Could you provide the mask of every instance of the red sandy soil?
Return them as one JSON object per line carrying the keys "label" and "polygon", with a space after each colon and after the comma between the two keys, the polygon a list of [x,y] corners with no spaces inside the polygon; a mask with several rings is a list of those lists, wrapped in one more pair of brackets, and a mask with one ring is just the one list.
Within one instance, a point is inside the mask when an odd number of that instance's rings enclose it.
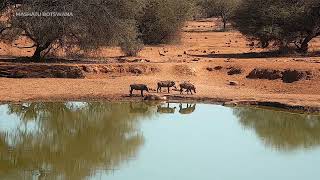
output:
{"label": "red sandy soil", "polygon": [[[141,68],[150,67],[154,70],[146,70],[135,74],[125,71],[102,72],[98,69],[85,73],[86,79],[52,79],[48,78],[38,79],[18,79],[0,78],[0,102],[43,101],[79,100],[122,99],[128,99],[129,85],[133,83],[145,83],[151,88],[156,89],[156,82],[162,80],[173,80],[177,82],[190,81],[197,87],[197,94],[180,96],[178,91],[170,93],[172,98],[200,100],[216,101],[251,102],[276,102],[291,105],[320,108],[320,57],[320,53],[316,52],[307,57],[295,56],[279,57],[275,56],[259,57],[264,50],[248,46],[249,42],[239,33],[235,31],[222,32],[214,31],[217,27],[211,18],[207,20],[188,22],[184,28],[181,41],[177,44],[146,47],[136,58],[123,58],[119,48],[109,48],[101,49],[87,57],[85,65],[97,69],[106,66],[111,69],[120,66],[124,68],[131,66]],[[246,77],[254,68],[263,68],[280,70],[293,69],[312,72],[312,78],[291,83],[284,83],[281,79],[273,80],[247,79]],[[0,44],[0,55],[4,57],[17,56],[24,56],[32,54],[32,49],[27,50],[15,48],[5,44]],[[240,68],[244,71],[240,74],[230,76],[226,73],[230,67]],[[311,44],[311,51],[320,50],[320,39],[315,39]],[[60,62],[59,64],[83,67],[80,60],[74,63]],[[0,65],[8,65],[23,66],[27,64],[7,62],[2,61]],[[223,66],[222,70],[207,71],[208,67],[213,68],[217,66]],[[230,86],[228,81],[237,81],[238,86]],[[22,39],[18,44],[27,44]]]}

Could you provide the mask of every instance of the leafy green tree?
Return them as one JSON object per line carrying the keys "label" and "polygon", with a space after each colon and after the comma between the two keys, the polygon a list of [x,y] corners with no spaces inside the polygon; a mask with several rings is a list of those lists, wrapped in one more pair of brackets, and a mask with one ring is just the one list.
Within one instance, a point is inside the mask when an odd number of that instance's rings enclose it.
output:
{"label": "leafy green tree", "polygon": [[240,2],[240,0],[201,0],[200,3],[201,7],[204,9],[207,16],[208,17],[220,17],[223,23],[223,30],[226,30],[226,26],[229,21],[234,14],[234,13],[238,6]]}
{"label": "leafy green tree", "polygon": [[286,48],[294,46],[301,52],[307,52],[309,42],[314,38],[320,35],[320,2],[316,0],[247,0],[243,0],[237,9],[234,16],[233,21],[236,28],[247,37],[254,40],[258,40],[264,48],[269,46],[270,42],[274,42],[279,48]]}
{"label": "leafy green tree", "polygon": [[[58,0],[54,1],[44,0],[24,0],[17,6],[6,6],[6,10],[12,12],[8,19],[6,23],[8,28],[2,32],[2,39],[11,42],[24,36],[31,40],[32,44],[22,48],[35,48],[32,60],[38,61],[52,50],[59,47],[68,48],[75,46],[81,49],[87,50],[96,49],[103,46],[116,45],[128,41],[136,41],[138,36],[135,20],[136,16],[141,10],[141,0],[89,0]],[[50,15],[51,12],[65,13],[58,15]],[[47,13],[39,15],[36,13]],[[4,14],[5,10],[1,13]]]}
{"label": "leafy green tree", "polygon": [[[148,44],[156,44],[170,42],[176,38],[184,22],[190,15],[190,10],[193,4],[193,0],[98,0],[58,0],[54,1],[44,0],[2,0],[0,3],[0,11],[2,16],[6,16],[7,20],[0,23],[1,40],[10,43],[22,37],[27,37],[32,43],[19,48],[34,48],[34,53],[30,60],[39,61],[48,54],[58,49],[62,49],[68,51],[75,49],[88,51],[107,46],[120,46],[125,54],[130,56],[134,56],[142,49],[143,43]],[[58,15],[48,16],[30,14],[34,12],[67,12],[67,15]]]}
{"label": "leafy green tree", "polygon": [[146,0],[146,4],[143,10],[143,14],[138,20],[138,24],[140,35],[140,37],[145,44],[152,44],[167,43],[176,40],[179,35],[181,29],[187,19],[192,16],[192,9],[194,5],[193,0]]}

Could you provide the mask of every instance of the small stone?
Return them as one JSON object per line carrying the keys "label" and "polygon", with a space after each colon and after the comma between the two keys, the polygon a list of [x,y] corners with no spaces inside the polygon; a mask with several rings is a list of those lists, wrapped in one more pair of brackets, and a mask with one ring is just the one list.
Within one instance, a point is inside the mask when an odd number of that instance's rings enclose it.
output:
{"label": "small stone", "polygon": [[229,81],[229,85],[232,86],[237,86],[239,83],[236,81]]}
{"label": "small stone", "polygon": [[206,69],[211,72],[212,70],[213,72],[213,68],[209,67],[206,68]]}
{"label": "small stone", "polygon": [[217,66],[213,68],[216,70],[220,70],[224,67],[220,66]]}

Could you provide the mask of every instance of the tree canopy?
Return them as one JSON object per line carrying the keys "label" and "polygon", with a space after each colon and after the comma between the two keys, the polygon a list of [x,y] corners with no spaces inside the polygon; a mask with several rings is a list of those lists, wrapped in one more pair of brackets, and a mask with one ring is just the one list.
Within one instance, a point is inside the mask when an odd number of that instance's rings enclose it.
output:
{"label": "tree canopy", "polygon": [[290,46],[295,46],[300,52],[307,52],[309,42],[314,38],[320,35],[320,2],[316,0],[243,0],[237,9],[233,18],[233,21],[236,28],[247,37],[261,42],[262,47],[268,47],[271,42],[275,42],[275,45],[281,48],[286,48]]}
{"label": "tree canopy", "polygon": [[1,16],[6,16],[6,20],[1,22],[1,39],[8,42],[12,42],[17,39],[23,36],[32,41],[32,44],[22,48],[36,48],[32,59],[38,61],[49,52],[58,48],[72,49],[74,47],[85,50],[97,49],[98,47],[115,46],[120,45],[127,55],[135,55],[141,48],[142,42],[149,44],[169,42],[177,34],[181,26],[188,16],[189,10],[191,7],[191,1],[175,0],[92,0],[57,0],[53,1],[45,0],[26,0],[22,1],[4,0],[1,3]]}
{"label": "tree canopy", "polygon": [[202,0],[200,1],[200,5],[204,10],[205,12],[207,17],[220,17],[223,23],[223,29],[226,30],[226,26],[229,21],[234,14],[234,13],[238,6],[241,0]]}

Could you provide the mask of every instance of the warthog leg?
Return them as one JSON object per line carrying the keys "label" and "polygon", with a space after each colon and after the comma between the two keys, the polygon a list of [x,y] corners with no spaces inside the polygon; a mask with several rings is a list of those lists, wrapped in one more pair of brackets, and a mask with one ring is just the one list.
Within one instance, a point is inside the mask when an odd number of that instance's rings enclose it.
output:
{"label": "warthog leg", "polygon": [[130,96],[132,96],[133,90],[131,87],[130,92]]}

